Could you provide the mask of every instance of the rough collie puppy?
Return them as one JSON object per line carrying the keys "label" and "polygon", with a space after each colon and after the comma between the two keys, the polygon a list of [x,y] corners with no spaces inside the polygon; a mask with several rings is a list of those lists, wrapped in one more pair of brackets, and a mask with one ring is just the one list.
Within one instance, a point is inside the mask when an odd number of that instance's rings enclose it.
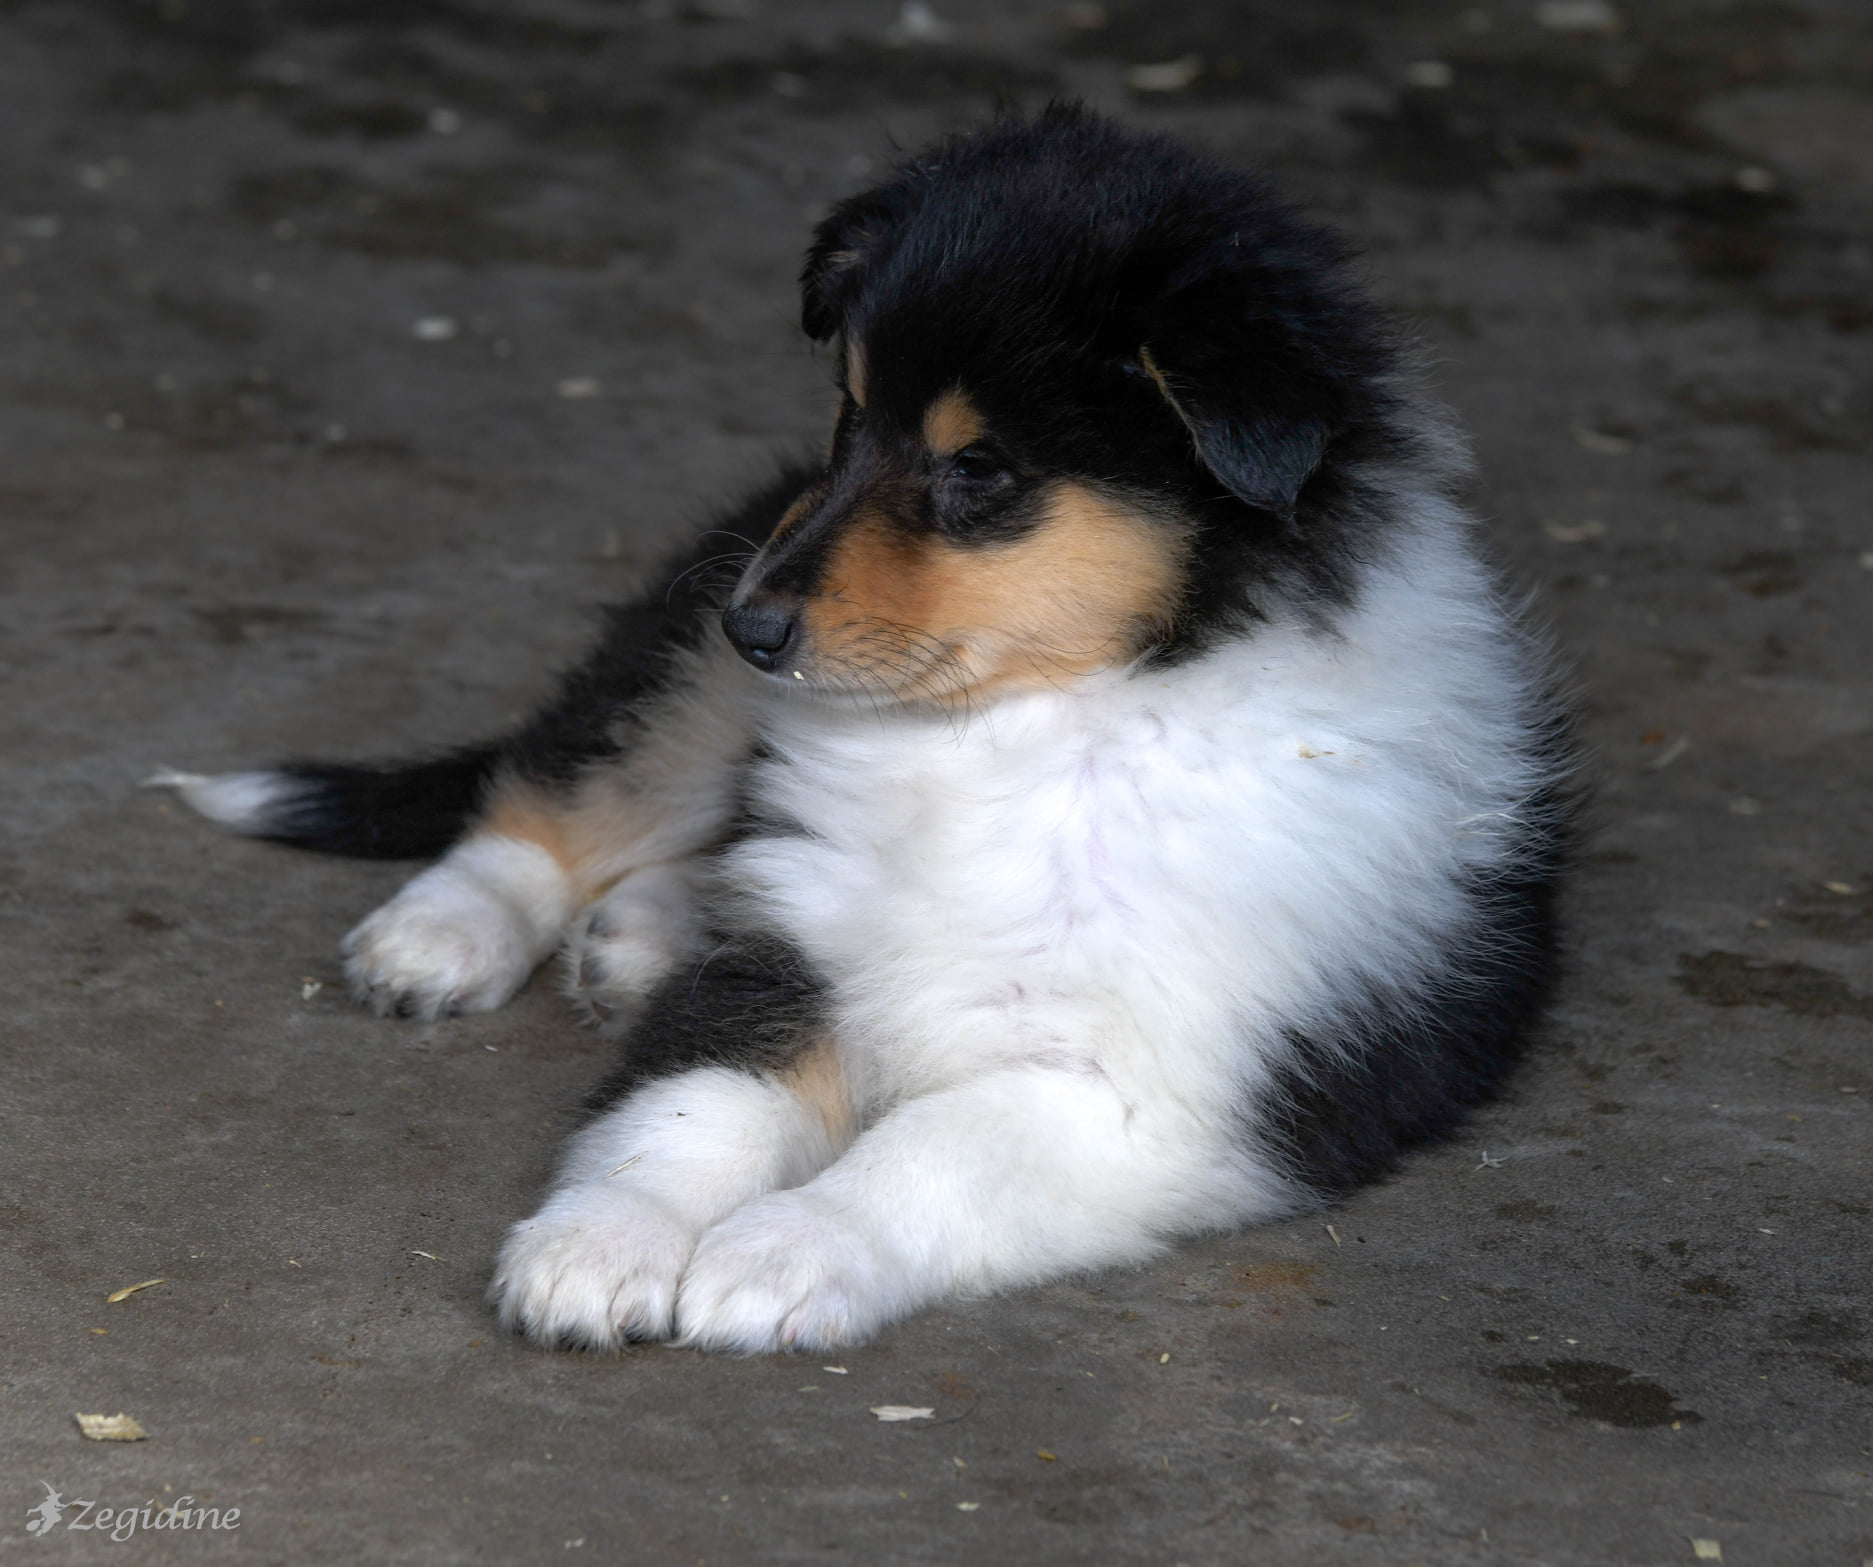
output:
{"label": "rough collie puppy", "polygon": [[[1169,141],[1061,106],[937,145],[821,223],[803,268],[804,329],[831,352],[843,398],[825,461],[786,474],[712,527],[637,603],[610,611],[602,643],[540,716],[508,737],[410,768],[316,766],[168,781],[198,810],[241,831],[343,854],[441,857],[346,938],[350,983],[378,1011],[433,1016],[500,1006],[554,950],[620,1050],[543,1206],[509,1233],[490,1290],[503,1322],[543,1343],[603,1348],[639,1337],[745,1352],[851,1344],[926,1303],[1145,1257],[1179,1235],[1294,1213],[1385,1171],[1403,1148],[1446,1130],[1503,1076],[1544,995],[1551,958],[1550,900],[1565,831],[1566,739],[1538,652],[1478,556],[1456,500],[1463,450],[1348,273],[1344,248],[1243,176]],[[737,582],[711,580],[727,534],[752,546]]]}

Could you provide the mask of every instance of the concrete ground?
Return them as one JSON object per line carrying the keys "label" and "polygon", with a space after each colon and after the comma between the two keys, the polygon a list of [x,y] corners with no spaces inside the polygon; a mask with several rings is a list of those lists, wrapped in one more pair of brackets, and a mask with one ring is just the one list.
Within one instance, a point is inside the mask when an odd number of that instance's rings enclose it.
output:
{"label": "concrete ground", "polygon": [[[1859,0],[1502,0],[1117,0],[1100,7],[938,0],[942,26],[863,0],[402,0],[0,0],[0,599],[4,1104],[0,1557],[52,1561],[859,1563],[1647,1564],[1697,1560],[1854,1566],[1873,1556],[1873,818],[1873,527],[1873,17]],[[503,1013],[427,1026],[373,1019],[343,998],[335,943],[404,873],[228,839],[135,784],[158,763],[213,771],[302,752],[361,757],[479,735],[521,712],[668,530],[824,427],[827,380],[794,331],[793,269],[810,220],[902,143],[1062,92],[1266,167],[1364,244],[1376,287],[1422,322],[1479,453],[1478,510],[1578,674],[1599,795],[1569,905],[1569,974],[1540,1048],[1506,1100],[1338,1211],[1175,1249],[1161,1264],[923,1314],[838,1359],[732,1361],[648,1347],[608,1360],[537,1352],[497,1333],[480,1300],[501,1229],[530,1208],[601,1052],[541,978]],[[241,1510],[237,1527],[113,1540],[90,1513],[26,1538],[43,1487],[113,1509],[176,1501]],[[75,1411],[134,1415],[146,1442],[86,1442]],[[930,1406],[934,1420],[881,1424],[881,1404]]]}

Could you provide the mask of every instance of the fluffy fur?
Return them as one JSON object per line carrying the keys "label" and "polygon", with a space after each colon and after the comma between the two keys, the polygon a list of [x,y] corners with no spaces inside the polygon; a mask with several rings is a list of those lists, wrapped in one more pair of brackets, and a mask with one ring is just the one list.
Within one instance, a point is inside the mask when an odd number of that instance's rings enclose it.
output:
{"label": "fluffy fur", "polygon": [[[826,462],[786,473],[712,528],[637,604],[610,612],[602,644],[518,734],[408,769],[305,766],[172,783],[202,812],[244,831],[349,854],[447,853],[347,938],[348,975],[361,1000],[424,1016],[500,1005],[555,946],[567,948],[569,985],[622,1046],[543,1208],[509,1234],[490,1291],[503,1322],[543,1342],[604,1349],[638,1336],[743,1352],[848,1344],[930,1301],[1142,1258],[1181,1234],[1289,1214],[1383,1172],[1404,1148],[1446,1130],[1506,1072],[1542,999],[1551,959],[1550,900],[1565,833],[1565,735],[1537,653],[1478,556],[1456,501],[1462,451],[1378,316],[1348,282],[1342,247],[1241,176],[1176,145],[1060,107],[941,144],[821,224],[803,275],[805,329],[831,348],[845,397]],[[709,569],[727,532],[753,549],[737,582]]]}

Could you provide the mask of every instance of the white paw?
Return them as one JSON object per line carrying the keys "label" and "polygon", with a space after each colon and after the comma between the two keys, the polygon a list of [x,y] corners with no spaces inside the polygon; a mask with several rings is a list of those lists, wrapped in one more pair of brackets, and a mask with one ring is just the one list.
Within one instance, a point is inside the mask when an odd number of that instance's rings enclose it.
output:
{"label": "white paw", "polygon": [[351,994],[382,1015],[395,1012],[431,1019],[448,1013],[489,1010],[507,1002],[556,942],[568,899],[563,872],[545,851],[507,839],[471,841],[413,880],[398,895],[359,924],[342,942]]}
{"label": "white paw", "polygon": [[654,867],[631,876],[588,909],[568,939],[565,954],[567,991],[601,1023],[633,1008],[679,961],[690,941],[692,922],[688,884],[681,872],[669,867]]}
{"label": "white paw", "polygon": [[798,1190],[756,1198],[704,1234],[682,1278],[677,1301],[678,1341],[696,1347],[751,1354],[787,1349],[820,1351],[861,1342],[916,1302],[904,1297],[904,1270],[855,1227]]}
{"label": "white paw", "polygon": [[656,1199],[629,1187],[591,1183],[556,1192],[537,1216],[513,1227],[498,1259],[489,1294],[503,1326],[544,1345],[600,1350],[616,1349],[624,1340],[669,1338],[678,1279],[695,1243],[695,1232]]}
{"label": "white paw", "polygon": [[344,940],[345,970],[352,995],[381,1015],[400,1013],[431,1019],[450,1013],[491,1010],[509,999],[530,974],[536,962],[526,933],[495,897],[455,898],[441,906],[407,890],[360,923]]}

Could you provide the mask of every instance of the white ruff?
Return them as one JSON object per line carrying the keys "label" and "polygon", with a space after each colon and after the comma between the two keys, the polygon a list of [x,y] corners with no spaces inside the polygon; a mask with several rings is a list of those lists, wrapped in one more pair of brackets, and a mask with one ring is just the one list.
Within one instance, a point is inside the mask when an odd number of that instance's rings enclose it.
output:
{"label": "white ruff", "polygon": [[[1007,700],[961,725],[945,718],[878,718],[788,702],[765,727],[775,759],[756,772],[756,798],[809,831],[738,846],[729,862],[734,883],[834,982],[835,1032],[874,1109],[1024,1062],[1101,1073],[1147,1126],[1160,1117],[1228,1137],[1228,1109],[1265,1077],[1287,1029],[1326,1016],[1372,981],[1419,979],[1466,917],[1462,882],[1487,873],[1527,839],[1518,814],[1544,783],[1526,743],[1534,663],[1482,571],[1456,543],[1454,516],[1362,585],[1362,607],[1333,635],[1278,625],[1176,669],[1096,678],[1067,690]],[[1266,1189],[1242,1194],[1252,1209],[1274,1200]]]}

